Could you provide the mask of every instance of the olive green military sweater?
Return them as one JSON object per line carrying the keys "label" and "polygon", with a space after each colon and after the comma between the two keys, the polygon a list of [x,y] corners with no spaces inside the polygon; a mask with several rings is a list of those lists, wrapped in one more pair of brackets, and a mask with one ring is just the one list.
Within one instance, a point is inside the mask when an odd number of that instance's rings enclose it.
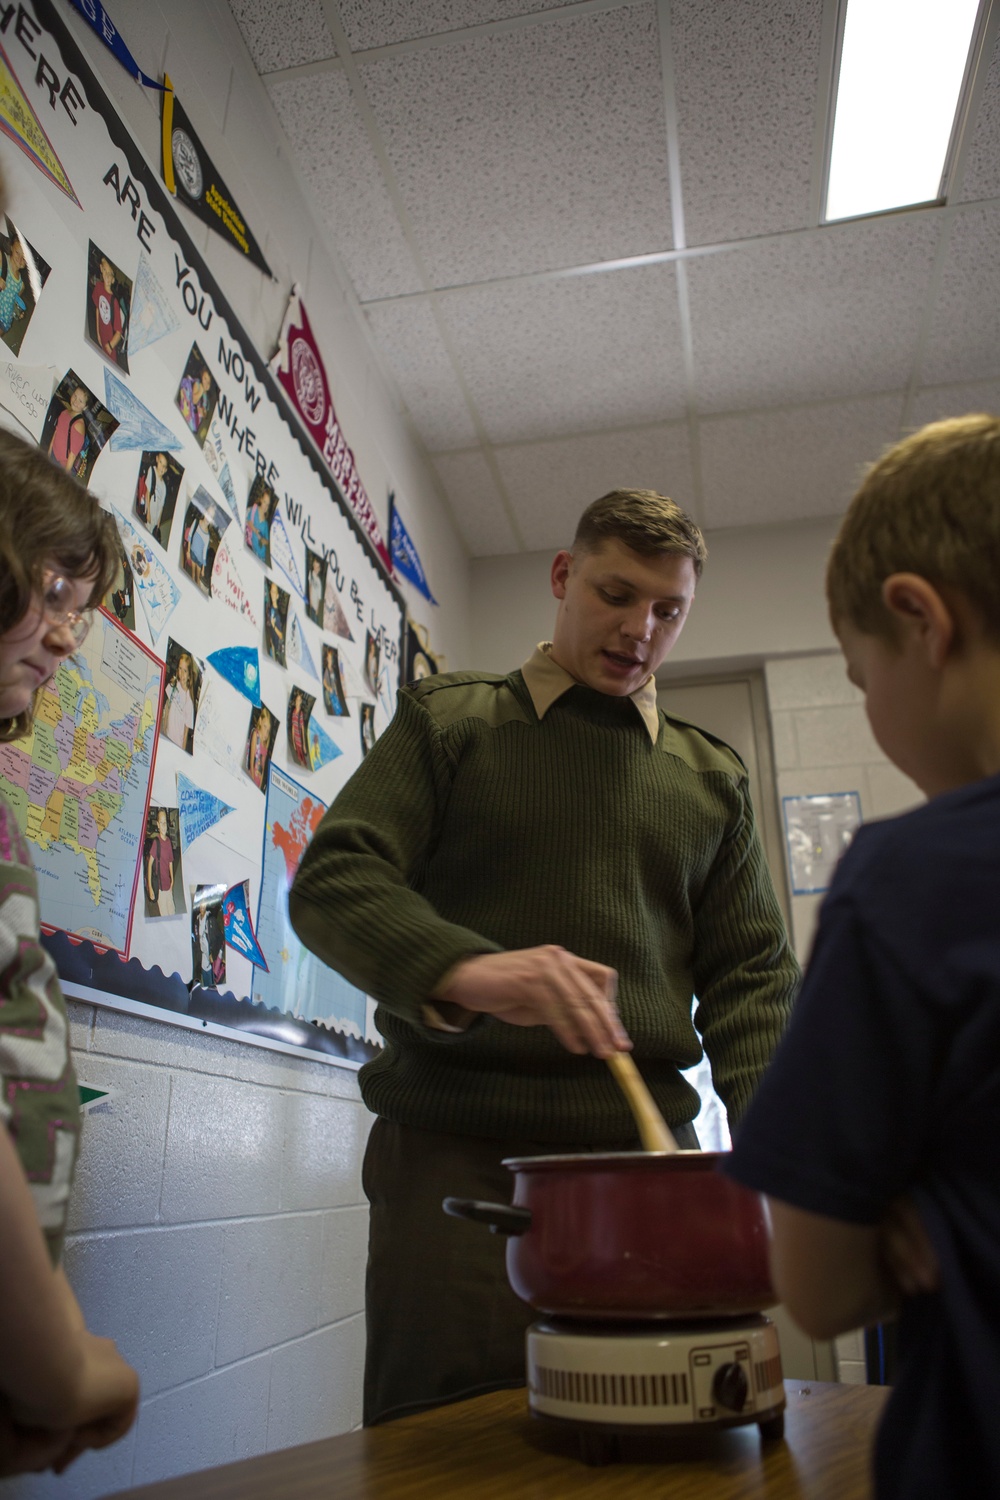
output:
{"label": "olive green military sweater", "polygon": [[372,1112],[428,1130],[594,1146],[635,1145],[635,1126],[606,1064],[568,1053],[546,1027],[521,1028],[483,1016],[458,1035],[431,1029],[424,1003],[448,969],[473,954],[552,943],[617,969],[619,1014],[634,1044],[634,1058],[669,1123],[689,1121],[699,1109],[697,1094],[678,1073],[701,1057],[700,1032],[731,1121],[739,1120],[786,1023],[798,977],[755,827],[743,762],[722,742],[661,712],[655,744],[634,702],[574,684],[539,716],[520,669],[505,677],[474,673],[433,676],[400,692],[394,720],[328,810],[303,858],[289,897],[292,923],[306,946],[378,1001],[376,1020],[387,1046],[360,1074],[362,1095]]}

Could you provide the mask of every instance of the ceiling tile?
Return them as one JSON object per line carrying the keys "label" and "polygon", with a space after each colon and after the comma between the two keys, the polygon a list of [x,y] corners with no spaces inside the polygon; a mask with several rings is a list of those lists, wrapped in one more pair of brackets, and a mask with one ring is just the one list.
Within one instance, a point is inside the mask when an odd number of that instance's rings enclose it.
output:
{"label": "ceiling tile", "polygon": [[673,266],[662,266],[550,281],[470,289],[441,297],[440,307],[467,384],[492,442],[510,442],[674,419],[685,415],[684,383]]}
{"label": "ceiling tile", "polygon": [[380,46],[555,8],[573,0],[339,0],[339,13],[353,51]]}
{"label": "ceiling tile", "polygon": [[671,0],[671,31],[676,88],[681,171],[687,244],[698,245],[808,226],[823,0],[757,0],[753,5],[744,0]]}
{"label": "ceiling tile", "polygon": [[323,17],[321,0],[229,0],[229,7],[239,27],[255,65],[260,73],[320,60],[336,56],[336,49]]}
{"label": "ceiling tile", "polygon": [[454,285],[661,250],[670,245],[666,144],[655,10],[651,3],[359,64],[362,82],[379,125],[415,237],[434,285]]}
{"label": "ceiling tile", "polygon": [[929,384],[975,380],[1000,375],[1000,206],[970,206],[957,212],[951,226],[945,262],[935,303],[921,374],[923,382]]}
{"label": "ceiling tile", "polygon": [[270,96],[304,178],[315,194],[315,208],[330,230],[333,246],[341,258],[359,298],[391,296],[420,289],[422,283],[399,224],[374,153],[344,74],[335,72],[268,84]]}
{"label": "ceiling tile", "polygon": [[911,406],[907,426],[908,430],[914,430],[931,422],[972,413],[1000,414],[1000,380],[922,389],[917,394]]}
{"label": "ceiling tile", "polygon": [[477,441],[477,433],[454,369],[427,302],[422,298],[369,306],[365,312],[377,344],[425,445],[430,451],[470,446]]}
{"label": "ceiling tile", "polygon": [[528,550],[557,549],[570,546],[580,514],[591,501],[615,488],[653,489],[670,496],[688,512],[693,513],[694,488],[686,423],[579,435],[565,439],[495,449],[495,456]]}
{"label": "ceiling tile", "polygon": [[693,335],[696,400],[703,411],[726,411],[837,397],[865,390],[891,390],[905,386],[911,373],[941,220],[939,214],[923,214],[832,227],[819,232],[746,245],[738,251],[708,255],[688,262]]}
{"label": "ceiling tile", "polygon": [[489,467],[481,451],[477,449],[465,452],[434,455],[432,460],[444,487],[462,538],[472,557],[503,555],[521,550],[504,510],[500,495]]}
{"label": "ceiling tile", "polygon": [[900,393],[791,410],[767,411],[705,419],[699,424],[705,526],[710,529],[822,517],[843,512],[866,466],[899,436],[904,394]]}
{"label": "ceiling tile", "polygon": [[994,50],[972,135],[960,190],[954,197],[954,201],[982,199],[1000,196],[1000,36]]}

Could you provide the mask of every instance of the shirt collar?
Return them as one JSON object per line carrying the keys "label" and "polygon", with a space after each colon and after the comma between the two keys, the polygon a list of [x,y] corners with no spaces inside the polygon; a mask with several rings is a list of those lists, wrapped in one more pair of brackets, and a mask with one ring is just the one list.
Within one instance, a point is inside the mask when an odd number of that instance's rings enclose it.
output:
{"label": "shirt collar", "polygon": [[[572,687],[578,685],[577,680],[551,657],[551,642],[544,642],[539,644],[521,668],[523,677],[537,715],[540,721],[556,701]],[[628,696],[635,705],[653,744],[657,743],[660,727],[656,696],[655,678],[651,674],[636,691]]]}

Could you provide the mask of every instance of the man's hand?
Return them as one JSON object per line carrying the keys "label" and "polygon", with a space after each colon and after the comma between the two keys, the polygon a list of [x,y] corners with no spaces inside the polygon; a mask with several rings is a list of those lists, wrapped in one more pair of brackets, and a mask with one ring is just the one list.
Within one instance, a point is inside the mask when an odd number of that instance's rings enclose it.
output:
{"label": "man's hand", "polygon": [[936,1254],[912,1199],[904,1195],[894,1200],[879,1226],[879,1253],[885,1267],[903,1295],[915,1295],[936,1290],[940,1283],[940,1269]]}
{"label": "man's hand", "polygon": [[535,948],[474,956],[455,965],[436,986],[432,997],[474,1012],[489,1014],[509,1024],[523,1026],[547,1025],[570,1052],[604,1057],[632,1047],[619,1019],[616,1006],[617,971],[599,963],[579,957],[556,945],[547,945]]}

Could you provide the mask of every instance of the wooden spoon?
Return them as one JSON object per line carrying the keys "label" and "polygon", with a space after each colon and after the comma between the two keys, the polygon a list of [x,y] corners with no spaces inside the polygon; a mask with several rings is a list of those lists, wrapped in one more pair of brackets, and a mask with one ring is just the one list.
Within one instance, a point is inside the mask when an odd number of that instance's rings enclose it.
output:
{"label": "wooden spoon", "polygon": [[635,1119],[643,1149],[652,1152],[675,1152],[679,1149],[676,1140],[660,1113],[631,1056],[626,1052],[614,1052],[607,1057],[608,1064],[625,1096]]}

